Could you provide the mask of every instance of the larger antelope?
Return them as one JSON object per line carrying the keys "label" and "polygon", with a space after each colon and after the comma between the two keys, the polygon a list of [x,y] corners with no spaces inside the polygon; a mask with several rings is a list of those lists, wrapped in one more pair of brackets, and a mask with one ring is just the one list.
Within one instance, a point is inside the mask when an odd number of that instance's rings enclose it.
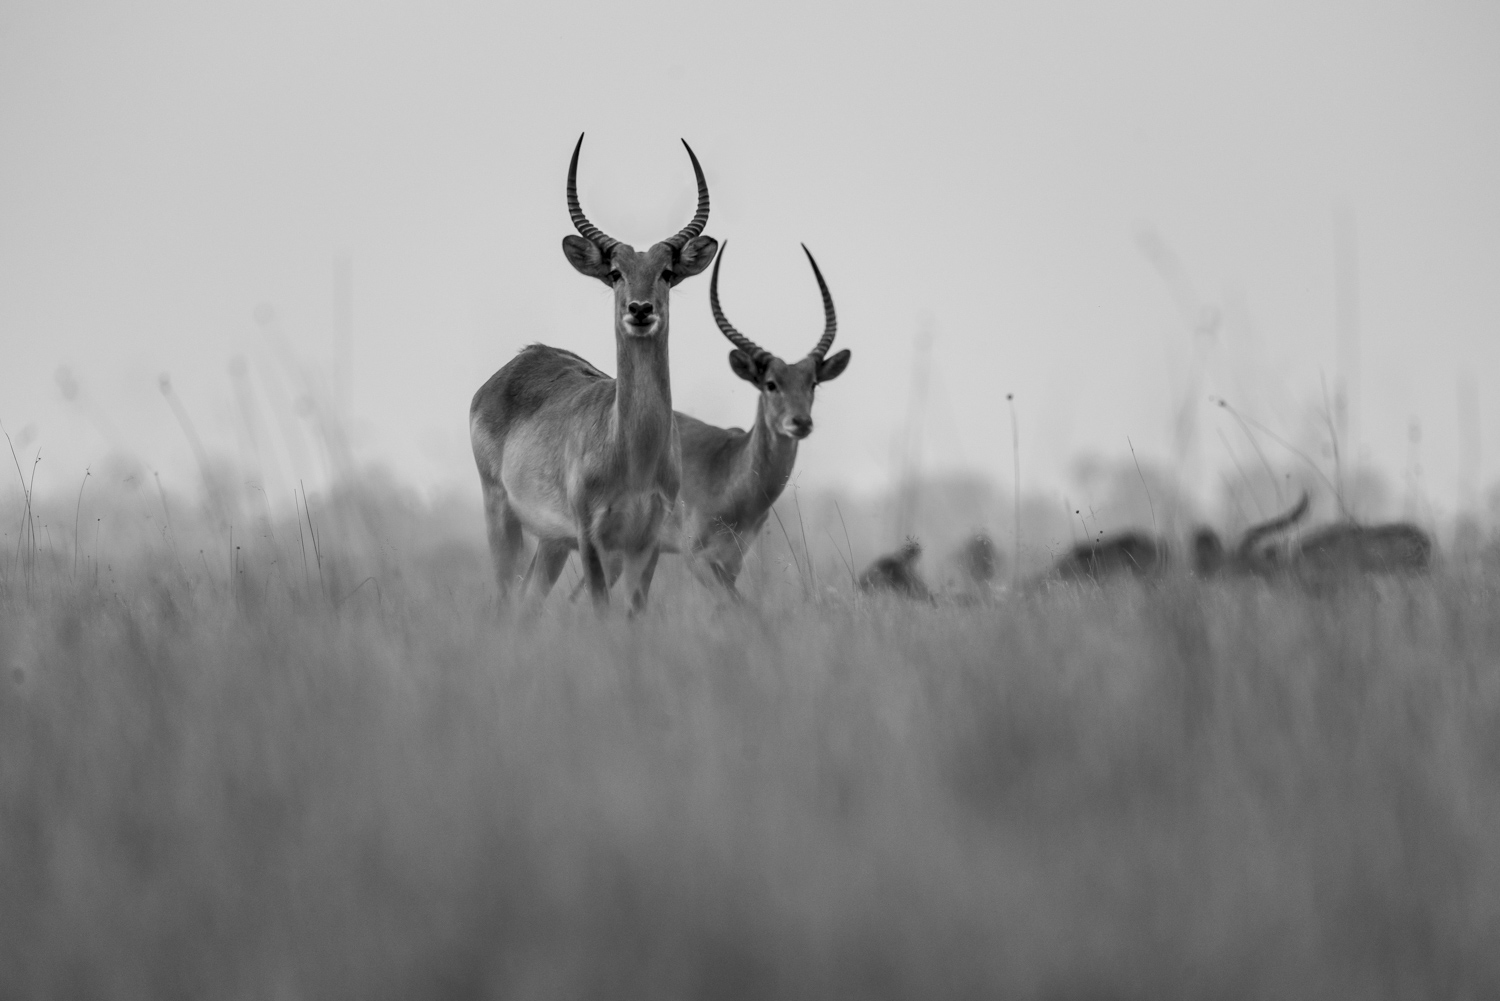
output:
{"label": "larger antelope", "polygon": [[573,547],[579,550],[587,583],[598,608],[609,604],[603,559],[616,554],[622,562],[632,612],[644,608],[656,562],[661,527],[675,504],[682,479],[681,447],[672,409],[668,363],[669,293],[673,286],[706,268],[718,249],[715,239],[701,235],[709,214],[709,196],[701,165],[685,142],[698,186],[697,212],[680,232],[640,252],[610,237],[587,220],[578,201],[576,179],[581,135],[568,170],[567,203],[577,234],[563,237],[563,252],[576,271],[613,289],[617,375],[612,379],[572,352],[541,345],[527,346],[474,394],[470,414],[471,440],[484,496],[487,527],[502,603],[516,580],[524,530],[538,539],[537,552],[520,588],[546,596]]}
{"label": "larger antelope", "polygon": [[681,504],[662,530],[661,550],[686,555],[691,572],[707,586],[720,586],[737,597],[736,583],[748,544],[758,534],[792,474],[800,442],[813,431],[811,412],[816,386],[842,374],[852,354],[846,349],[827,357],[837,329],[836,313],[829,289],[813,256],[803,247],[821,292],[825,316],[825,331],[807,356],[789,364],[741,334],[727,319],[719,303],[717,284],[722,253],[715,261],[710,284],[710,306],[718,327],[735,348],[729,354],[730,370],[759,390],[755,420],[750,430],[720,428],[680,413],[675,416],[682,449]]}

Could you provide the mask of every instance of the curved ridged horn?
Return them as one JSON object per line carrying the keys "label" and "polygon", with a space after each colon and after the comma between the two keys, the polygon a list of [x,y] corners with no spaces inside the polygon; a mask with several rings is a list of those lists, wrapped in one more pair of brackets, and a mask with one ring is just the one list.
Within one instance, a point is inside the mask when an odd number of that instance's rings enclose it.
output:
{"label": "curved ridged horn", "polygon": [[572,155],[567,180],[567,198],[569,213],[573,223],[581,235],[595,244],[603,254],[607,256],[611,248],[620,242],[601,231],[588,220],[581,209],[577,192],[576,175],[581,145],[584,137],[581,133]]}
{"label": "curved ridged horn", "polygon": [[698,160],[686,140],[681,140],[692,162],[698,189],[698,200],[696,212],[689,224],[678,233],[663,242],[671,246],[680,253],[688,241],[698,237],[702,233],[709,215],[709,195],[704,175]]}
{"label": "curved ridged horn", "polygon": [[825,314],[825,330],[821,338],[809,355],[822,360],[834,340],[837,328],[835,308],[828,288],[815,260],[803,243],[802,247],[812,267],[821,292]]}
{"label": "curved ridged horn", "polygon": [[714,262],[710,286],[710,303],[712,313],[721,331],[728,340],[758,363],[763,359],[771,357],[770,353],[740,333],[729,323],[720,306],[717,291],[717,284],[719,269],[727,244],[727,239],[721,246]]}
{"label": "curved ridged horn", "polygon": [[1236,556],[1244,561],[1253,558],[1255,548],[1262,539],[1275,534],[1293,525],[1307,513],[1310,503],[1310,496],[1304,489],[1298,502],[1284,513],[1276,517],[1253,526],[1247,530],[1236,552]]}

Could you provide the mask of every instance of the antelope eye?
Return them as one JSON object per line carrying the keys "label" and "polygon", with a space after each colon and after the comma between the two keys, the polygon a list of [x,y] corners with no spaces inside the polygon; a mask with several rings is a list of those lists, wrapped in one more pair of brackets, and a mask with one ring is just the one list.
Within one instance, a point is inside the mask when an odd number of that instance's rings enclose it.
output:
{"label": "antelope eye", "polygon": [[675,273],[670,269],[668,269],[663,271],[661,276],[664,281],[671,283],[675,278]]}
{"label": "antelope eye", "polygon": [[778,387],[774,380],[767,380],[764,387],[770,392],[778,392]]}
{"label": "antelope eye", "polygon": [[617,270],[613,269],[608,273],[607,277],[611,284],[617,283],[624,276]]}

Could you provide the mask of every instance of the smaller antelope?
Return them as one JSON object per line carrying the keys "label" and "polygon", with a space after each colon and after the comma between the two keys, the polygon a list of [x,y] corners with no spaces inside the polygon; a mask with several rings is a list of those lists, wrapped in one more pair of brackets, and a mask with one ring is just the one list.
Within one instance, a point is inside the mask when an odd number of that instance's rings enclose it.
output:
{"label": "smaller antelope", "polygon": [[1158,573],[1166,567],[1167,549],[1165,542],[1140,532],[1129,531],[1077,544],[1053,566],[1053,575],[1066,580],[1100,580],[1122,573],[1142,577]]}
{"label": "smaller antelope", "polygon": [[1193,536],[1194,571],[1201,576],[1220,574],[1263,574],[1277,568],[1273,553],[1261,548],[1261,543],[1270,536],[1286,529],[1303,518],[1309,509],[1310,499],[1305,490],[1296,504],[1281,515],[1252,526],[1247,530],[1233,552],[1227,552],[1218,534],[1212,528],[1202,527]]}
{"label": "smaller antelope", "polygon": [[1310,574],[1360,573],[1377,574],[1422,573],[1430,568],[1433,546],[1430,534],[1407,521],[1369,526],[1348,522],[1327,526],[1305,535],[1298,540],[1292,556],[1292,567],[1298,571]]}
{"label": "smaller antelope", "polygon": [[865,592],[888,591],[910,598],[931,601],[930,590],[914,566],[922,551],[920,543],[914,537],[908,537],[900,549],[894,553],[878,557],[858,578],[858,586]]}

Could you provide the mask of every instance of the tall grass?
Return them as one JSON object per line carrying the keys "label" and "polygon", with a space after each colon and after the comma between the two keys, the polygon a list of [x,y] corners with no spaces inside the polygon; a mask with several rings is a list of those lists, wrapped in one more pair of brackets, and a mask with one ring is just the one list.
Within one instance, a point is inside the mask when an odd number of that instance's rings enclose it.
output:
{"label": "tall grass", "polygon": [[[483,553],[419,508],[314,498],[326,582],[303,568],[290,523],[247,531],[243,581],[168,554],[159,540],[116,556],[98,579],[40,566],[34,586],[0,592],[0,996],[8,998],[1360,998],[1493,997],[1500,993],[1500,601],[1493,580],[1440,578],[1309,593],[1248,582],[1069,588],[960,608],[873,601],[832,585],[804,596],[800,578],[758,590],[743,606],[723,605],[665,565],[646,616],[602,620],[556,593],[538,619],[496,617]],[[177,544],[198,549],[178,517]]]}

